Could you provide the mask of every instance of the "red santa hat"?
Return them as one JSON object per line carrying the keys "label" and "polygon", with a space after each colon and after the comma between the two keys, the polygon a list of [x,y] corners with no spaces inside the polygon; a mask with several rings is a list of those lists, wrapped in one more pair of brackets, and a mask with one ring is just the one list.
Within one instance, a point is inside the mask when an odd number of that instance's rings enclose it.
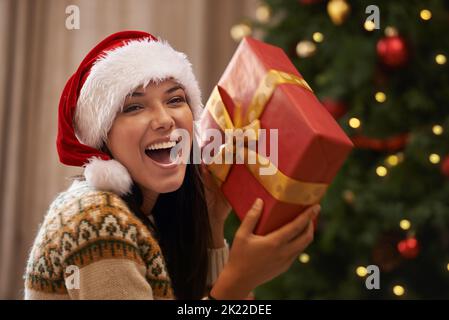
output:
{"label": "red santa hat", "polygon": [[96,189],[112,191],[122,195],[129,192],[132,184],[132,180],[127,169],[119,162],[100,150],[104,143],[117,113],[121,110],[126,96],[141,85],[145,86],[151,81],[161,81],[168,78],[172,78],[184,87],[188,101],[195,119],[197,120],[202,110],[201,95],[198,83],[192,71],[192,67],[185,54],[174,50],[167,42],[161,40],[146,32],[134,31],[124,31],[110,35],[91,50],[84,59],[77,70],[70,78],[66,84],[59,101],[57,147],[60,161],[67,165],[86,167],[84,173],[87,182]]}

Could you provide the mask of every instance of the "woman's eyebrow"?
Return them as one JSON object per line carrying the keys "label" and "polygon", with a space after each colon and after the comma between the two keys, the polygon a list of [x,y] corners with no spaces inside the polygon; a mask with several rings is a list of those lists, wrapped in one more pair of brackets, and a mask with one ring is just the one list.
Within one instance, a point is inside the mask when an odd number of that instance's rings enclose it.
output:
{"label": "woman's eyebrow", "polygon": [[131,92],[133,93],[129,96],[134,97],[140,97],[145,95],[145,93],[143,92]]}
{"label": "woman's eyebrow", "polygon": [[166,95],[167,94],[171,93],[179,89],[183,89],[184,91],[184,88],[180,85],[176,85],[171,88],[165,91]]}
{"label": "woman's eyebrow", "polygon": [[[176,85],[172,87],[165,91],[165,94],[169,94],[179,89],[185,89],[180,85]],[[144,92],[134,91],[136,92],[132,92],[130,96],[133,97],[141,97],[145,95],[145,92]]]}

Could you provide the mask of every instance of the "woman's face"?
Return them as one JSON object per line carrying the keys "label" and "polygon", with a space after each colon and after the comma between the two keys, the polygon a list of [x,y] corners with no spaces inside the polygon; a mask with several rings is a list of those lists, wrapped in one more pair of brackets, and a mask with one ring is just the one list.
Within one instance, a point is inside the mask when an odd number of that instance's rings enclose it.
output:
{"label": "woman's face", "polygon": [[170,140],[170,134],[176,129],[185,129],[189,134],[190,140],[187,145],[191,146],[192,140],[193,116],[187,101],[185,91],[179,84],[172,80],[166,80],[156,84],[152,82],[145,88],[139,87],[131,95],[126,98],[122,111],[118,113],[108,134],[107,146],[113,157],[126,167],[134,181],[145,190],[163,193],[175,191],[180,187],[184,179],[186,167],[185,161],[177,161],[170,157],[170,151],[176,142],[176,137]]}

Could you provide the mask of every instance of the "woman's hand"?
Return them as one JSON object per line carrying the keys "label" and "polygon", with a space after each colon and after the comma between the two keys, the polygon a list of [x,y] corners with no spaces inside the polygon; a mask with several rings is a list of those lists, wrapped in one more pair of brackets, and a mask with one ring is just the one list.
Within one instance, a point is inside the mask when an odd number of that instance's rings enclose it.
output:
{"label": "woman's hand", "polygon": [[202,175],[204,182],[205,193],[209,214],[209,218],[211,225],[216,226],[224,226],[226,219],[230,213],[232,208],[215,181],[212,175],[204,164],[200,165]]}
{"label": "woman's hand", "polygon": [[217,299],[244,299],[251,290],[288,270],[291,265],[313,240],[314,231],[313,222],[320,210],[320,206],[316,205],[306,210],[291,222],[265,236],[260,236],[253,233],[259,219],[263,206],[262,200],[258,198],[245,217],[236,233],[230,253],[229,261],[220,275],[211,291],[211,295]]}

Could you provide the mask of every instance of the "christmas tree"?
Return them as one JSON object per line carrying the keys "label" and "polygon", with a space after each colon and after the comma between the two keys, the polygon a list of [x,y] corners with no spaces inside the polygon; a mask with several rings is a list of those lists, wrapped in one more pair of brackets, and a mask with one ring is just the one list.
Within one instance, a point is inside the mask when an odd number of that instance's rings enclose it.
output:
{"label": "christmas tree", "polygon": [[[354,143],[355,149],[334,181],[322,202],[322,210],[314,242],[299,258],[289,271],[257,289],[255,293],[257,299],[392,299],[405,298],[416,299],[449,298],[449,76],[447,58],[449,51],[449,3],[442,0],[423,1],[273,0],[266,0],[256,11],[257,20],[243,23],[234,27],[230,34],[236,39],[249,33],[260,34],[264,41],[283,48],[330,113],[335,117]],[[366,283],[372,283],[370,264],[379,267],[379,287],[368,289]],[[227,237],[231,238],[239,223],[233,215],[227,226]]]}

